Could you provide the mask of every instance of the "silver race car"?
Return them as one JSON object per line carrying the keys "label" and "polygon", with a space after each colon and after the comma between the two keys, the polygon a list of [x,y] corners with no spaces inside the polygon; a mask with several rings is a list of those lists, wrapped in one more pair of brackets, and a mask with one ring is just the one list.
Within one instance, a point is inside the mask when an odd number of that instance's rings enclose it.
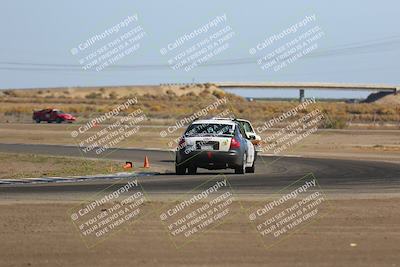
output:
{"label": "silver race car", "polygon": [[254,173],[255,169],[255,162],[256,156],[254,146],[251,141],[244,128],[240,123],[234,120],[226,119],[208,119],[194,121],[186,130],[180,140],[176,153],[176,159],[175,163],[176,173],[181,175],[185,174],[188,169],[188,174],[195,174],[198,168],[203,168],[211,170],[233,168],[237,174]]}

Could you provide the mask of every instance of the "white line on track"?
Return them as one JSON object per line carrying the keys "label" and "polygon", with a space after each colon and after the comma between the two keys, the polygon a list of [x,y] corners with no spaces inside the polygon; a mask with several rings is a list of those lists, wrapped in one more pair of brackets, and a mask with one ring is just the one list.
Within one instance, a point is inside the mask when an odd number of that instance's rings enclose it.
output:
{"label": "white line on track", "polygon": [[138,177],[153,175],[159,174],[155,172],[151,173],[132,173],[122,172],[120,173],[111,174],[103,175],[103,174],[83,176],[60,177],[48,177],[34,178],[12,179],[0,179],[0,185],[5,184],[30,184],[43,183],[66,182],[73,182],[89,180],[98,179],[120,179]]}

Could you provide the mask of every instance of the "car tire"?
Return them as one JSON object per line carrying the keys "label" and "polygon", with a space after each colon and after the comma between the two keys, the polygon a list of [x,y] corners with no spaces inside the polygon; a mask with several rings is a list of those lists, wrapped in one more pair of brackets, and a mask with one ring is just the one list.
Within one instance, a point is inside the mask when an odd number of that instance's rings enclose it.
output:
{"label": "car tire", "polygon": [[253,163],[251,167],[247,167],[246,169],[246,173],[254,173],[255,171],[255,164],[253,160]]}
{"label": "car tire", "polygon": [[245,174],[246,170],[245,163],[247,158],[245,152],[243,156],[242,164],[236,167],[235,170],[235,174]]}
{"label": "car tire", "polygon": [[38,118],[36,119],[35,120],[36,123],[40,123],[42,121]]}
{"label": "car tire", "polygon": [[195,166],[189,166],[188,169],[188,173],[192,175],[196,174],[197,172],[197,167]]}
{"label": "car tire", "polygon": [[175,171],[177,175],[184,175],[186,174],[186,170],[187,168],[185,166],[181,164],[182,165],[175,164]]}

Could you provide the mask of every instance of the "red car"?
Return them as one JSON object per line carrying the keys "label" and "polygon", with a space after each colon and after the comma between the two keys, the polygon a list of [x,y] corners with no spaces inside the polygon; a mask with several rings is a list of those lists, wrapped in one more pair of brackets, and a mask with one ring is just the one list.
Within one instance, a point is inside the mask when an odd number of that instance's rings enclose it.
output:
{"label": "red car", "polygon": [[64,112],[60,110],[54,109],[42,109],[44,110],[34,111],[33,114],[33,120],[37,122],[35,123],[39,123],[42,121],[47,121],[48,123],[55,122],[60,123],[65,121],[66,122],[71,123],[76,120],[76,118],[70,114]]}

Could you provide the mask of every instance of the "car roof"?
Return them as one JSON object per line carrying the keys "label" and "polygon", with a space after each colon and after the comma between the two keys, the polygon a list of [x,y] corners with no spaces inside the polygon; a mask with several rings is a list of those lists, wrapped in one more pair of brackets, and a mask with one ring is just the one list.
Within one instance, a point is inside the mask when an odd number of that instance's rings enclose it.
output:
{"label": "car roof", "polygon": [[234,121],[247,122],[251,122],[248,120],[236,118],[223,118],[215,117],[211,119],[218,120],[225,120]]}
{"label": "car roof", "polygon": [[250,121],[249,120],[241,119],[235,119],[238,121],[242,122],[246,122],[250,123]]}
{"label": "car roof", "polygon": [[218,124],[225,124],[234,126],[237,124],[234,121],[226,119],[227,120],[215,119],[201,119],[193,122],[192,124],[213,124],[211,123]]}

